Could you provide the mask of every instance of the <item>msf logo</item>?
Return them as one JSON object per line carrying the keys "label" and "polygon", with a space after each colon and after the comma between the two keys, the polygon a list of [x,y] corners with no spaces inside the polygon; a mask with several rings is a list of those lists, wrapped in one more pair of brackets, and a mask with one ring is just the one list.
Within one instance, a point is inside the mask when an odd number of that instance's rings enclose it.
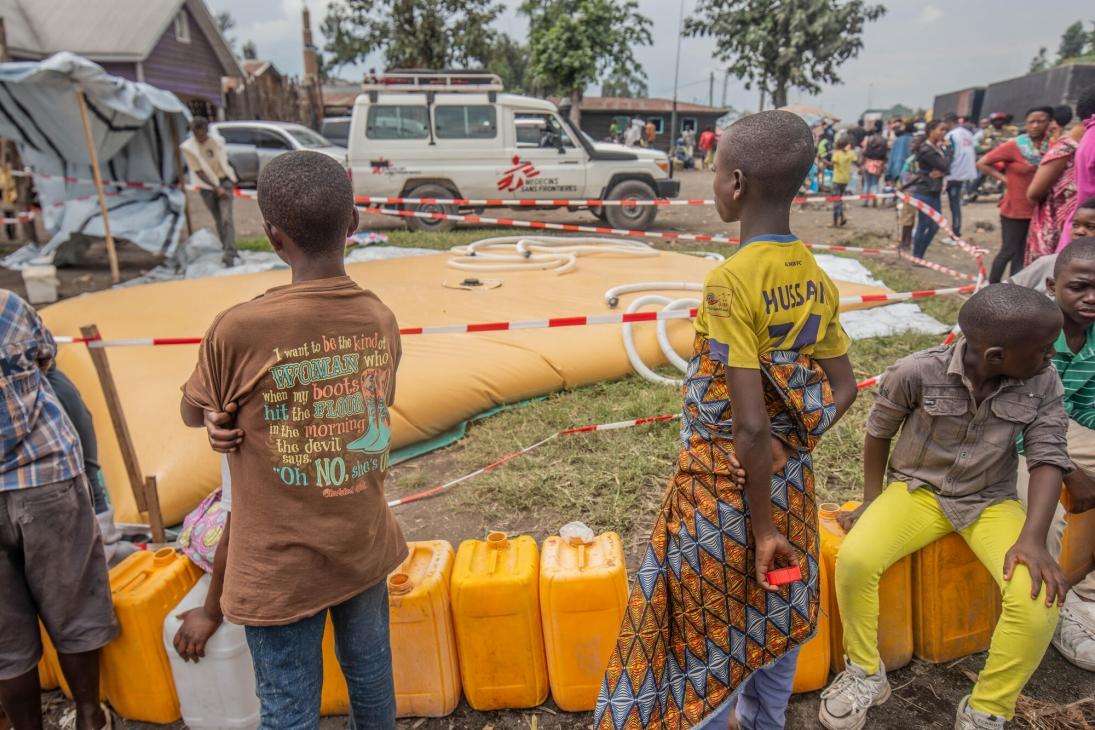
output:
{"label": "msf logo", "polygon": [[513,192],[521,188],[529,180],[539,176],[540,173],[532,162],[522,161],[518,155],[514,155],[512,162],[513,166],[504,172],[502,176],[497,183],[498,190],[508,192]]}

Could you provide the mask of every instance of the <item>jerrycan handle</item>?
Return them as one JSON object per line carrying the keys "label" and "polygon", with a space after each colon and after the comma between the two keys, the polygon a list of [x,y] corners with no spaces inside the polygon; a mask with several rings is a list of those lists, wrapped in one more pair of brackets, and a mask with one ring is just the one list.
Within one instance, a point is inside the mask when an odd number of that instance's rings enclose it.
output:
{"label": "jerrycan handle", "polygon": [[493,531],[488,533],[486,542],[489,549],[488,558],[488,565],[487,572],[492,575],[496,572],[499,556],[499,552],[508,548],[508,540],[505,532]]}
{"label": "jerrycan handle", "polygon": [[[177,555],[173,548],[166,547],[158,550],[153,554],[152,562],[154,569],[162,568],[170,564],[176,559]],[[137,588],[149,579],[151,571],[147,570],[142,570],[128,581],[113,592],[118,593],[135,590]]]}

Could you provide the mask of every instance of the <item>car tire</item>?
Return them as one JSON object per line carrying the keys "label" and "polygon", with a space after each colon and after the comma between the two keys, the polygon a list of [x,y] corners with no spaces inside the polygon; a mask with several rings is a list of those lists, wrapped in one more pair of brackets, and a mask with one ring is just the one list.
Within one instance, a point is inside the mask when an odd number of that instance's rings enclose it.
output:
{"label": "car tire", "polygon": [[[440,220],[418,217],[407,217],[405,221],[408,228],[413,231],[442,232],[450,231],[456,228],[457,222],[450,220]],[[404,197],[415,198],[438,198],[442,199],[459,197],[451,190],[438,184],[424,184],[413,189]],[[406,209],[416,211],[450,214],[458,214],[458,209],[454,205],[432,204],[428,205],[407,205]]]}
{"label": "car tire", "polygon": [[595,218],[602,222],[606,222],[606,210],[605,206],[593,206],[588,208]]}
{"label": "car tire", "polygon": [[[635,230],[646,230],[655,219],[657,214],[657,208],[653,206],[604,206],[605,218],[612,228]],[[625,180],[613,186],[606,199],[613,200],[640,199],[656,199],[655,190],[648,184],[639,180]]]}

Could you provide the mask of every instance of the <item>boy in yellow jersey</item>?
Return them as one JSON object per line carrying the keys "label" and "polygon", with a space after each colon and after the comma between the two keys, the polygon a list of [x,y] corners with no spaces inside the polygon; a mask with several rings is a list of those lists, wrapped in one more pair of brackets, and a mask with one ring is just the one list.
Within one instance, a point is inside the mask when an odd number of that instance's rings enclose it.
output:
{"label": "boy in yellow jersey", "polygon": [[[856,386],[847,354],[848,340],[838,320],[838,291],[788,225],[792,201],[814,158],[814,142],[808,126],[794,114],[771,110],[743,118],[729,128],[718,145],[714,189],[719,216],[726,222],[740,221],[743,249],[708,275],[696,324],[695,350],[685,381],[680,453],[635,584],[596,707],[595,726],[602,730],[693,727],[777,730],[783,727],[800,645],[814,635],[819,607],[817,519],[810,452],[822,435],[855,401]],[[797,566],[801,579],[775,586],[768,571]],[[773,464],[773,438],[779,455]]]}

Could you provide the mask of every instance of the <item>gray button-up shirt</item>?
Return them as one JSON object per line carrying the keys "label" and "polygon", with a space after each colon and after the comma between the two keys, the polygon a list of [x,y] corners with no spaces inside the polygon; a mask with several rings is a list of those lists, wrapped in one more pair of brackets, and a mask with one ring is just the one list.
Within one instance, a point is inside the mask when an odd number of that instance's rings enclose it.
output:
{"label": "gray button-up shirt", "polygon": [[910,490],[923,487],[932,491],[949,522],[959,531],[972,524],[986,507],[1016,497],[1017,454],[1016,439],[1022,433],[1028,468],[1048,464],[1068,472],[1071,468],[1066,439],[1068,419],[1063,406],[1063,391],[1059,376],[1052,367],[1026,380],[1003,378],[996,391],[976,405],[972,385],[963,372],[964,339],[956,344],[915,353],[898,361],[885,372],[867,423],[867,432],[876,438],[891,439],[901,430],[890,459],[890,472],[894,480],[907,482]]}

